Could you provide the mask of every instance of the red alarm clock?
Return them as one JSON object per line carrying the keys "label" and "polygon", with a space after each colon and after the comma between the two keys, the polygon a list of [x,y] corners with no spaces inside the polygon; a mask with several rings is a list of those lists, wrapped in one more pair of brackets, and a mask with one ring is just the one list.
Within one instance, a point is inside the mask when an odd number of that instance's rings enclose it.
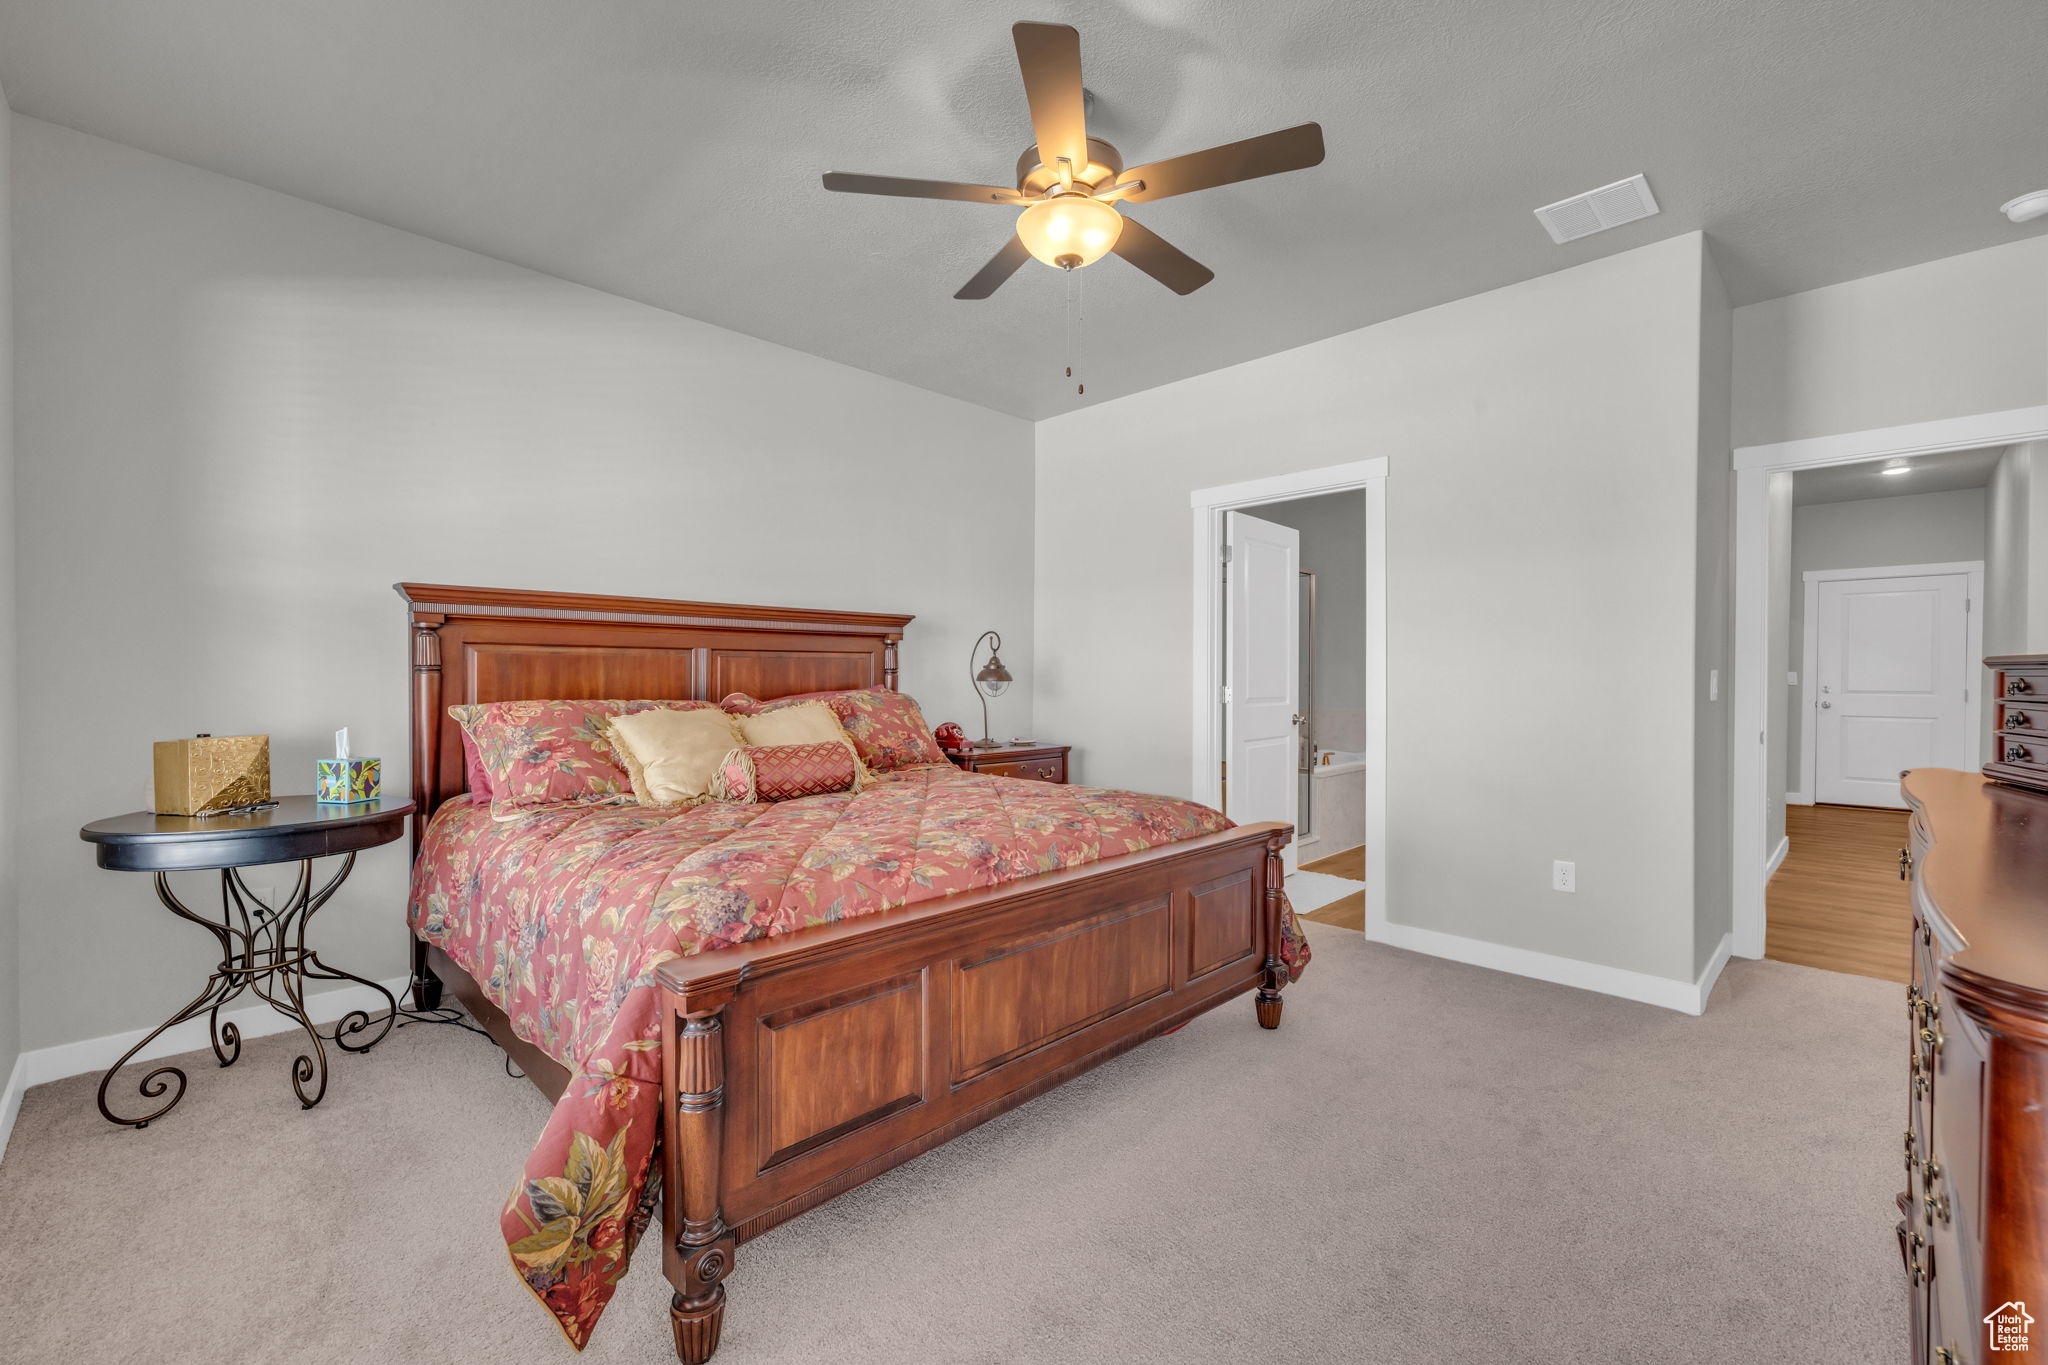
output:
{"label": "red alarm clock", "polygon": [[963,751],[969,747],[969,742],[961,726],[952,722],[945,722],[936,727],[934,735],[942,749],[951,752]]}

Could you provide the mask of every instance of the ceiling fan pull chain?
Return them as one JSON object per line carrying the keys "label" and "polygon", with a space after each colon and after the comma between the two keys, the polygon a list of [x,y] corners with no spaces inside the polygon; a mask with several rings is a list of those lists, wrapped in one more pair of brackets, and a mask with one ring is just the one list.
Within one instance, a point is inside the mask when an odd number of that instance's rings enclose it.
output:
{"label": "ceiling fan pull chain", "polygon": [[1070,269],[1064,272],[1066,276],[1063,303],[1063,348],[1065,363],[1064,369],[1065,377],[1073,377],[1075,272]]}
{"label": "ceiling fan pull chain", "polygon": [[[1085,275],[1074,285],[1075,312],[1076,316],[1074,330],[1076,334],[1070,345],[1070,353],[1077,364],[1080,360],[1079,349],[1085,338]],[[1077,394],[1085,396],[1085,380],[1077,384]],[[1070,278],[1080,272],[1068,271]],[[1069,367],[1071,375],[1072,363]]]}

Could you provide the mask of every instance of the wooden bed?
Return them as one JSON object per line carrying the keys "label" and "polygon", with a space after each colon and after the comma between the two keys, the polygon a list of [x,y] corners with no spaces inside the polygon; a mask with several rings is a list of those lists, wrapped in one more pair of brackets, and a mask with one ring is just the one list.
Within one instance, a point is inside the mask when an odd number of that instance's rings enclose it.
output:
{"label": "wooden bed", "polygon": [[[1268,822],[673,961],[663,965],[662,1250],[677,1357],[696,1365],[716,1350],[736,1246],[1232,997],[1255,991],[1258,1024],[1275,1029],[1281,1020],[1281,854],[1292,828]],[[717,698],[740,690],[763,700],[808,691],[896,685],[898,642],[911,617],[400,583],[411,613],[414,848],[437,805],[466,791],[460,732],[445,710],[451,704],[532,698]],[[412,995],[420,1009],[438,1005],[444,985],[552,1100],[567,1086],[567,1070],[511,1031],[503,1012],[440,950],[415,941]]]}

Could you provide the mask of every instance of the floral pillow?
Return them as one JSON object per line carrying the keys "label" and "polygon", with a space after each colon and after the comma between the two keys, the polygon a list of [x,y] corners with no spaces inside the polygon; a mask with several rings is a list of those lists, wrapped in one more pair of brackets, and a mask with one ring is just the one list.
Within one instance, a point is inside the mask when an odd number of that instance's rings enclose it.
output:
{"label": "floral pillow", "polygon": [[447,708],[473,746],[488,783],[493,819],[510,820],[535,807],[563,802],[630,804],[635,800],[628,775],[604,733],[604,723],[611,718],[653,709],[692,709],[710,707],[710,702],[685,701],[576,699],[507,701]]}
{"label": "floral pillow", "polygon": [[949,763],[913,697],[881,687],[787,697],[763,703],[741,692],[728,695],[719,705],[735,715],[753,715],[820,699],[830,706],[868,769],[882,773],[912,766]]}
{"label": "floral pillow", "polygon": [[859,758],[850,740],[843,739],[807,744],[736,747],[726,754],[712,782],[711,793],[716,800],[738,804],[785,801],[818,794],[859,790],[863,773]]}

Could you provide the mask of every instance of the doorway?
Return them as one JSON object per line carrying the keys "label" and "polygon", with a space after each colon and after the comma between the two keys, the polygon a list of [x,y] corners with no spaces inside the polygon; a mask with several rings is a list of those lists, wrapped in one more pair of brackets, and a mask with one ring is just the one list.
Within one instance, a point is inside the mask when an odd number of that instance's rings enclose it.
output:
{"label": "doorway", "polygon": [[[1195,799],[1216,806],[1239,823],[1277,818],[1297,827],[1284,859],[1297,909],[1371,933],[1385,912],[1385,461],[1380,459],[1193,492],[1194,726],[1192,788]],[[1332,918],[1315,911],[1348,900]]]}
{"label": "doorway", "polygon": [[[1897,888],[1896,839],[1855,828],[1832,813],[1864,809],[1870,822],[1903,824],[1905,816],[1892,809],[1816,805],[1819,729],[1802,738],[1798,728],[1837,707],[1818,707],[1819,656],[1809,665],[1803,657],[1803,630],[1788,639],[1786,600],[1796,608],[1804,602],[1804,572],[1793,575],[1789,525],[1796,476],[1836,487],[1825,500],[1841,500],[1839,490],[1853,483],[1934,489],[1940,481],[1983,484],[1963,473],[1969,461],[2023,457],[2048,436],[2048,406],[1744,448],[1735,451],[1735,660],[1732,672],[1734,873],[1731,947],[1736,956],[1765,957],[1767,936],[1780,939],[1779,901],[1799,887],[1843,887],[1868,872],[1873,905],[1882,900],[1880,934],[1903,941],[1909,910],[1877,884],[1886,877]],[[1983,571],[2010,558],[1989,545],[1972,554],[1920,553],[1933,547],[1894,539],[1884,555],[1866,554],[1828,566],[1897,568],[1904,558],[1909,578],[1928,568]],[[1999,619],[1996,583],[1964,583],[1960,587],[1971,643],[1955,650],[2000,652],[1984,622]],[[1890,720],[1897,736],[1916,729],[1929,745],[1954,728],[1951,721],[1904,715],[1873,718],[1854,739],[1869,739]],[[1938,765],[1974,768],[1983,737],[1965,709],[1962,739]],[[1837,860],[1834,869],[1797,869],[1787,831],[1794,826],[1811,848]],[[1842,752],[1839,763],[1881,784],[1879,744],[1864,753]],[[1931,632],[1944,615],[1930,597],[1913,606],[1893,605]],[[1984,676],[1965,658],[1966,687],[1974,704]],[[1810,741],[1816,748],[1813,770],[1798,767]],[[1882,859],[1869,850],[1882,841],[1891,851]],[[1838,897],[1821,910],[1833,915],[1843,909]]]}

